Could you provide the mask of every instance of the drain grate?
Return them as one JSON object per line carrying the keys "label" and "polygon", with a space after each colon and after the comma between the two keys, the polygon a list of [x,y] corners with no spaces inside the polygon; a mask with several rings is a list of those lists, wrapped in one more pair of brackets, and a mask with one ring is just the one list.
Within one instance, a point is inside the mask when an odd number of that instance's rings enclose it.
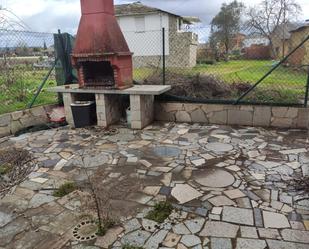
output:
{"label": "drain grate", "polygon": [[73,228],[73,236],[76,240],[83,241],[87,241],[95,239],[97,237],[97,233],[98,229],[97,225],[94,221],[88,220],[84,220],[86,221],[83,221]]}

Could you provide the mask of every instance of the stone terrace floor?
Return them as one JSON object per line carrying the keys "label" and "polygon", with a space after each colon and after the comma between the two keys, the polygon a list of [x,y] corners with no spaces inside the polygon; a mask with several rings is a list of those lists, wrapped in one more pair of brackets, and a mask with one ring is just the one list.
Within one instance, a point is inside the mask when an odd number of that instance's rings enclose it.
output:
{"label": "stone terrace floor", "polygon": [[[26,249],[31,248],[71,248],[76,249],[117,248],[121,249],[125,245],[134,245],[142,248],[215,249],[241,248],[246,249],[309,249],[309,193],[301,190],[295,190],[292,179],[309,175],[309,142],[307,132],[294,130],[268,130],[260,128],[209,126],[165,123],[152,125],[141,131],[133,131],[119,126],[116,135],[93,129],[81,129],[71,130],[67,128],[44,131],[28,134],[2,142],[1,147],[14,147],[29,150],[36,160],[37,165],[25,181],[12,189],[0,202],[0,248]],[[119,222],[103,237],[99,237],[82,242],[73,236],[74,227],[95,214],[90,204],[89,194],[85,183],[91,174],[103,196],[108,196],[109,211]],[[176,208],[162,225],[143,218],[154,204],[169,199]],[[68,181],[75,181],[81,189],[61,198],[52,197],[53,189]],[[80,224],[78,232],[81,237],[91,233],[91,227],[82,229]]]}

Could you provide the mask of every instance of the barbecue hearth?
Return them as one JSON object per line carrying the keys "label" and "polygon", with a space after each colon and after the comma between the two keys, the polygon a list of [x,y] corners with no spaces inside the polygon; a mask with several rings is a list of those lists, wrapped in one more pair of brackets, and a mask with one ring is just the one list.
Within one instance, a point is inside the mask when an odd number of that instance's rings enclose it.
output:
{"label": "barbecue hearth", "polygon": [[94,87],[124,89],[133,86],[133,77],[132,54],[131,53],[114,14],[114,5],[113,0],[81,0],[82,15],[77,34],[75,45],[72,56],[73,66],[77,69],[80,88]]}

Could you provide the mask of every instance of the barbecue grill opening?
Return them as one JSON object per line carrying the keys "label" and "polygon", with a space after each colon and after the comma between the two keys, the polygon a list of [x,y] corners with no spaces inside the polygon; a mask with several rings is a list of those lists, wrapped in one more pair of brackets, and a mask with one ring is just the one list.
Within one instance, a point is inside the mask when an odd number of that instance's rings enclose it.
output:
{"label": "barbecue grill opening", "polygon": [[115,85],[114,72],[113,68],[110,62],[108,61],[87,61],[82,63],[83,72],[84,76],[84,80],[86,85],[94,86],[98,85],[109,86],[113,86]]}

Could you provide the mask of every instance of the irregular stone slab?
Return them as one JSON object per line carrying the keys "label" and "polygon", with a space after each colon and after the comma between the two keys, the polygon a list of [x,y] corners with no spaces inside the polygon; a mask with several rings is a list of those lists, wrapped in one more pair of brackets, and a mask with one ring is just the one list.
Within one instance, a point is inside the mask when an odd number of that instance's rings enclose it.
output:
{"label": "irregular stone slab", "polygon": [[230,190],[224,191],[224,194],[228,196],[230,199],[234,199],[244,197],[246,196],[243,192],[238,189],[232,189],[234,190]]}
{"label": "irregular stone slab", "polygon": [[207,221],[204,228],[203,229],[200,233],[199,235],[205,237],[218,237],[231,238],[235,238],[239,229],[239,226],[224,222],[211,221]]}
{"label": "irregular stone slab", "polygon": [[102,237],[98,237],[96,241],[95,245],[104,248],[108,248],[118,239],[118,235],[122,233],[123,232],[123,228],[121,227],[115,227],[110,229],[109,229],[106,234]]}
{"label": "irregular stone slab", "polygon": [[193,177],[196,182],[202,185],[207,187],[220,188],[229,186],[233,184],[235,180],[234,176],[228,172],[224,170],[220,169],[216,169],[214,168],[212,169],[206,169],[198,171],[195,171]]}
{"label": "irregular stone slab", "polygon": [[242,226],[240,227],[241,231],[241,237],[246,238],[258,238],[257,229],[254,227]]}
{"label": "irregular stone slab", "polygon": [[182,223],[178,223],[180,224],[175,224],[177,225],[173,226],[173,231],[175,234],[179,234],[181,235],[186,234],[190,234],[190,232],[186,226]]}
{"label": "irregular stone slab", "polygon": [[168,233],[168,231],[166,230],[161,230],[151,236],[143,247],[143,248],[148,249],[157,249],[161,243],[162,243]]}
{"label": "irregular stone slab", "polygon": [[157,229],[158,223],[152,220],[146,219],[142,219],[142,225],[145,230],[150,232],[154,232]]}
{"label": "irregular stone slab", "polygon": [[163,146],[159,146],[161,147],[155,147],[153,150],[156,155],[160,157],[177,157],[181,154],[181,150],[179,148],[175,147]]}
{"label": "irregular stone slab", "polygon": [[4,227],[0,229],[0,246],[4,246],[12,241],[15,236],[20,233],[26,230],[27,229],[29,225],[29,221],[21,217],[16,219]]}
{"label": "irregular stone slab", "polygon": [[232,246],[231,239],[223,238],[211,238],[211,248],[214,249],[232,249]]}
{"label": "irregular stone slab", "polygon": [[183,235],[181,240],[180,242],[186,246],[189,247],[195,246],[199,244],[201,244],[201,242],[200,238],[194,235]]}
{"label": "irregular stone slab", "polygon": [[185,221],[185,224],[192,234],[196,234],[196,233],[200,232],[205,222],[205,219],[203,218],[195,218],[197,219],[189,220]]}
{"label": "irregular stone slab", "polygon": [[177,199],[180,204],[183,204],[191,201],[202,196],[202,194],[198,191],[189,185],[187,184],[176,184],[176,185],[172,190],[171,195],[176,199]]}
{"label": "irregular stone slab", "polygon": [[225,221],[240,224],[249,225],[253,226],[254,224],[253,213],[251,209],[237,208],[233,207],[229,207],[225,206],[223,209],[223,213],[222,220]]}
{"label": "irregular stone slab", "polygon": [[309,245],[309,231],[294,230],[290,229],[285,229],[281,231],[281,234],[284,240],[295,242],[308,243]]}
{"label": "irregular stone slab", "polygon": [[138,219],[135,218],[130,220],[124,224],[125,232],[128,233],[135,230],[139,229],[141,226],[141,225],[138,220]]}
{"label": "irregular stone slab", "polygon": [[264,224],[265,228],[289,228],[290,226],[290,225],[287,218],[284,215],[277,213],[265,211],[263,211],[263,216]]}
{"label": "irregular stone slab", "polygon": [[206,148],[207,149],[214,152],[221,153],[232,151],[235,148],[230,144],[221,143],[217,142],[213,142],[215,143],[209,143],[205,146]]}
{"label": "irregular stone slab", "polygon": [[266,241],[268,245],[269,249],[308,249],[308,244],[304,244],[298,243],[288,242],[276,240],[266,240]]}
{"label": "irregular stone slab", "polygon": [[248,239],[238,238],[237,241],[236,249],[265,249],[267,246],[265,241],[264,240],[252,239]]}
{"label": "irregular stone slab", "polygon": [[181,235],[178,235],[174,233],[168,233],[168,234],[162,244],[164,245],[162,246],[165,246],[169,248],[175,247],[177,245],[181,238]]}
{"label": "irregular stone slab", "polygon": [[2,227],[6,225],[13,220],[13,216],[10,214],[5,213],[0,211],[0,227]]}
{"label": "irregular stone slab", "polygon": [[234,206],[236,203],[225,196],[221,195],[223,196],[217,196],[209,199],[208,201],[215,206],[219,207],[222,206]]}
{"label": "irregular stone slab", "polygon": [[277,229],[260,228],[258,228],[259,233],[260,237],[261,238],[276,239],[280,239],[280,235]]}
{"label": "irregular stone slab", "polygon": [[30,201],[29,204],[29,208],[36,208],[46,203],[49,203],[55,200],[56,199],[52,196],[38,193],[39,194],[34,195]]}
{"label": "irregular stone slab", "polygon": [[151,235],[149,232],[145,231],[142,231],[138,230],[131,233],[124,235],[121,239],[121,243],[125,245],[129,245],[139,247],[143,247],[145,243],[150,236]]}
{"label": "irregular stone slab", "polygon": [[285,155],[294,154],[305,153],[308,151],[304,148],[301,148],[299,149],[283,150],[279,151],[280,153]]}

